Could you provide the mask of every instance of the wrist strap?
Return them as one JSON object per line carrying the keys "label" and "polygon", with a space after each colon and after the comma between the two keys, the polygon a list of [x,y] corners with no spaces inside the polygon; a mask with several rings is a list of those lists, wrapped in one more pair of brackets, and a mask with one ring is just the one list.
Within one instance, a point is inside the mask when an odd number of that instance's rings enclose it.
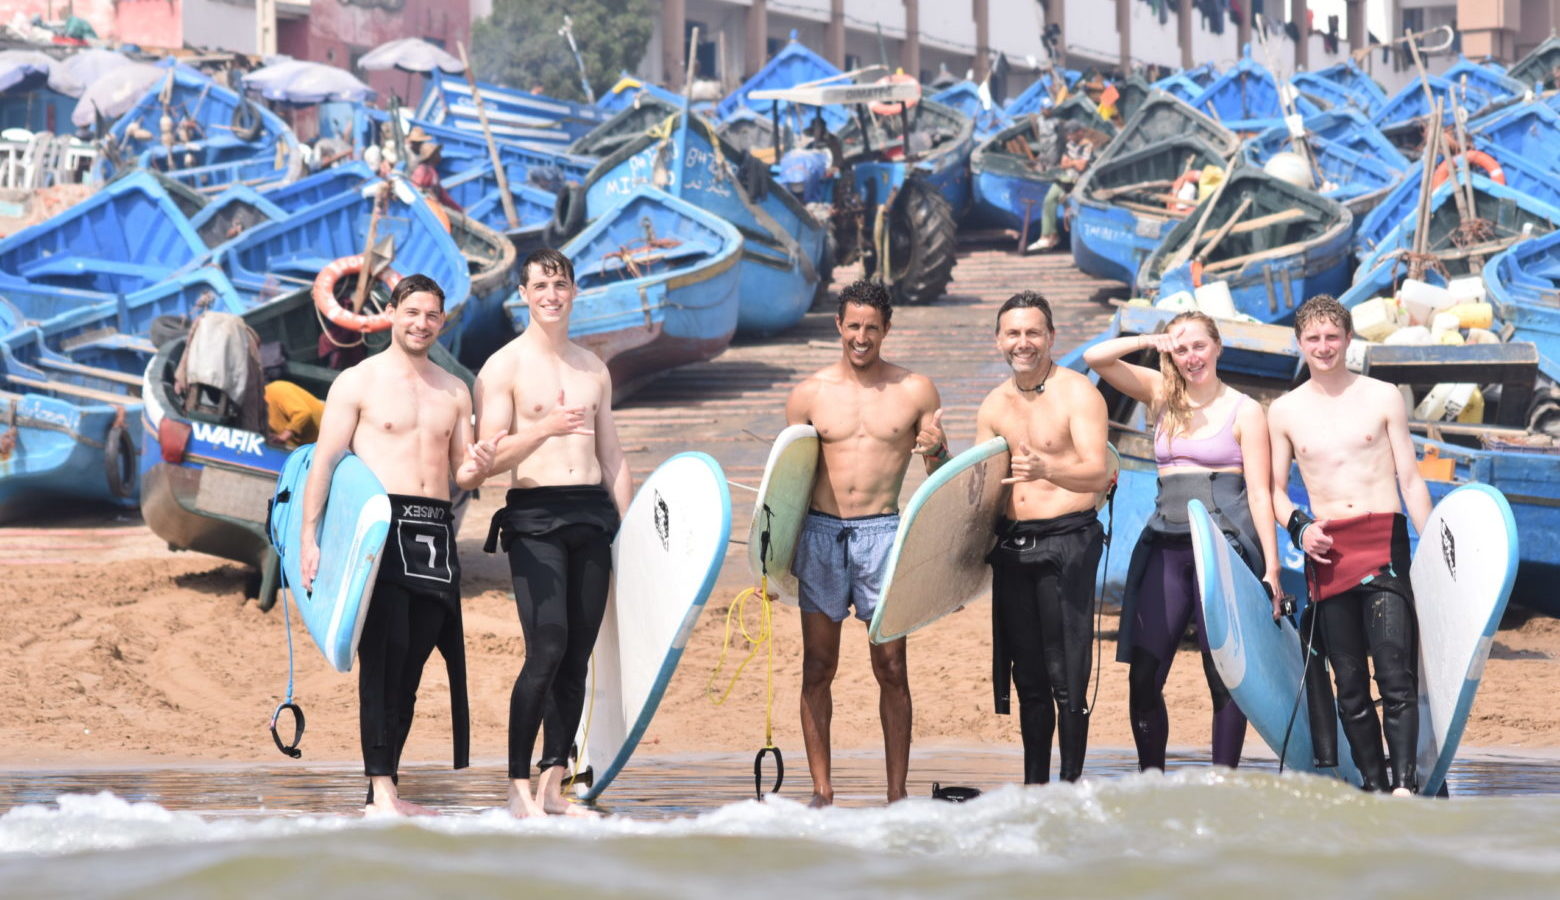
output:
{"label": "wrist strap", "polygon": [[1303,510],[1296,508],[1292,512],[1287,524],[1286,529],[1296,548],[1303,549],[1302,539],[1305,528],[1314,523],[1315,519],[1309,514]]}

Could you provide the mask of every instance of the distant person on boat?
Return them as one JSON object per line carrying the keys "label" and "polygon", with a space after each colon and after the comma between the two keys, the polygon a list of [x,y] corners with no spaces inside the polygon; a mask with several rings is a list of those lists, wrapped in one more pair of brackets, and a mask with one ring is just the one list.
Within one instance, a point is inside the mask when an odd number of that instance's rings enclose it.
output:
{"label": "distant person on boat", "polygon": [[[1188,311],[1173,317],[1161,334],[1118,337],[1087,349],[1083,358],[1107,383],[1146,406],[1155,429],[1154,447],[1159,476],[1156,506],[1134,549],[1125,586],[1116,661],[1129,663],[1129,712],[1141,770],[1164,769],[1170,722],[1162,690],[1189,622],[1195,622],[1212,705],[1212,760],[1215,765],[1238,766],[1248,723],[1213,666],[1198,589],[1187,509],[1189,499],[1200,499],[1242,559],[1272,591],[1275,620],[1280,614],[1279,558],[1272,520],[1271,455],[1266,417],[1260,403],[1220,381],[1217,366],[1223,347],[1216,322],[1202,312]],[[1126,362],[1123,357],[1145,350],[1158,352],[1158,370]]]}
{"label": "distant person on boat", "polygon": [[1013,376],[988,394],[977,411],[977,444],[999,436],[1006,440],[1011,456],[1010,493],[997,530],[997,543],[988,558],[993,570],[993,684],[996,713],[1009,714],[1011,685],[1018,691],[1026,785],[1049,782],[1053,730],[1060,748],[1059,778],[1073,782],[1082,775],[1091,709],[1086,695],[1090,673],[1094,620],[1094,585],[1105,534],[1096,512],[1098,497],[1109,485],[1106,405],[1100,393],[1084,375],[1056,365],[1052,355],[1056,332],[1050,304],[1037,292],[1025,291],[1011,296],[999,309],[995,340]]}
{"label": "distant person on boat", "polygon": [[467,766],[469,734],[460,596],[460,571],[450,499],[450,479],[467,491],[479,487],[495,452],[491,441],[474,443],[470,423],[472,401],[464,382],[428,359],[444,321],[444,292],[433,280],[419,273],[402,279],[391,293],[392,339],[386,350],[339,374],[329,390],[315,453],[304,490],[301,565],[305,591],[311,588],[319,566],[320,549],[315,539],[335,467],[349,450],[361,458],[390,495],[392,524],[358,645],[360,730],[365,772],[370,782],[366,813],[425,815],[433,812],[398,797],[398,770],[412,720],[422,669],[436,645],[446,662],[450,680],[456,769]]}
{"label": "distant person on boat", "polygon": [[[1294,327],[1311,378],[1270,406],[1274,512],[1306,555],[1311,602],[1302,618],[1301,638],[1308,648],[1306,674],[1315,757],[1318,769],[1338,764],[1333,696],[1318,656],[1324,656],[1335,674],[1338,712],[1366,790],[1411,794],[1418,789],[1416,758],[1419,729],[1418,632],[1411,581],[1406,508],[1416,530],[1423,531],[1433,504],[1418,467],[1402,395],[1390,384],[1351,372],[1344,363],[1352,332],[1351,314],[1331,296],[1320,295],[1307,300],[1296,312]],[[1291,461],[1297,462],[1311,505],[1309,512],[1296,507],[1286,494]],[[1367,654],[1372,660],[1383,709],[1379,719],[1371,696]]]}
{"label": "distant person on boat", "polygon": [[[569,340],[570,318],[578,291],[571,260],[554,249],[533,252],[522,265],[521,295],[531,314],[528,328],[489,358],[477,380],[478,434],[498,447],[492,470],[510,473],[505,506],[494,515],[484,550],[507,553],[525,646],[525,659],[512,691],[509,716],[508,809],[514,817],[597,814],[567,801],[562,792],[585,701],[587,669],[605,611],[612,573],[612,543],[632,496],[632,480],[613,420],[611,375],[598,356]],[[535,790],[530,787],[532,756],[539,731],[543,740]]]}
{"label": "distant person on boat", "polygon": [[305,388],[287,380],[272,380],[265,385],[264,394],[268,416],[268,436],[270,440],[289,449],[316,442],[325,405]]}
{"label": "distant person on boat", "polygon": [[1043,203],[1041,221],[1041,237],[1029,245],[1028,252],[1050,251],[1059,244],[1060,205],[1084,172],[1093,161],[1096,150],[1105,143],[1104,135],[1076,123],[1065,127],[1065,144],[1056,177],[1050,185]]}
{"label": "distant person on boat", "polygon": [[[869,624],[879,599],[888,559],[899,523],[899,496],[912,455],[921,455],[929,474],[949,458],[938,391],[930,379],[884,360],[881,349],[891,327],[892,308],[888,289],[878,281],[859,280],[842,289],[835,323],[843,346],[840,359],[803,380],[790,394],[786,406],[787,424],[811,424],[818,432],[822,452],[806,518],[797,545],[792,569],[798,580],[804,656],[800,705],[802,730],[813,787],[812,807],[832,805],[830,729],[833,711],[832,686],[837,668],[842,623],[854,608],[857,619]],[[888,801],[905,798],[912,725],[912,708],[903,638],[892,642],[868,645],[872,667],[880,692],[879,708],[884,736]]]}
{"label": "distant person on boat", "polygon": [[457,202],[442,185],[437,167],[441,157],[442,148],[437,142],[429,141],[422,144],[416,154],[416,165],[410,177],[411,183],[429,197],[446,207],[463,212],[463,206]]}

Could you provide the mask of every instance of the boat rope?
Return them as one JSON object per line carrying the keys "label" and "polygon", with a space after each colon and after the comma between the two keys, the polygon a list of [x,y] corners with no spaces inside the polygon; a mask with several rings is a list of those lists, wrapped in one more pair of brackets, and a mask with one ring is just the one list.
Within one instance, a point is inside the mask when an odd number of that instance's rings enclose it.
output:
{"label": "boat rope", "polygon": [[[763,800],[763,763],[766,756],[773,755],[776,769],[775,781],[769,793],[778,793],[783,783],[784,775],[783,755],[773,740],[774,674],[773,595],[769,592],[767,567],[770,548],[771,511],[764,507],[765,526],[761,533],[761,569],[760,584],[739,594],[728,607],[722,649],[716,666],[706,686],[706,694],[717,707],[726,702],[745,668],[757,655],[761,649],[767,649],[767,656],[764,745],[755,756],[753,768],[756,800]],[[750,648],[746,656],[732,673],[723,692],[715,685],[725,665],[732,638],[732,621],[735,616],[740,634]],[[758,630],[755,635],[748,630],[746,610],[748,603],[756,597],[759,602]]]}

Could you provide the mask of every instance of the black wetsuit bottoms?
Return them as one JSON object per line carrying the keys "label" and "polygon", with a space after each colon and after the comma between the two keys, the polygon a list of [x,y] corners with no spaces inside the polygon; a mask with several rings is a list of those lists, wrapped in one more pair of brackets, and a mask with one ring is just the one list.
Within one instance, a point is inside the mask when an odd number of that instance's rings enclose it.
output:
{"label": "black wetsuit bottoms", "polygon": [[[1386,790],[1402,786],[1417,791],[1418,693],[1418,625],[1408,575],[1410,563],[1406,518],[1398,514],[1392,528],[1389,567],[1354,588],[1308,605],[1302,626],[1302,640],[1330,663],[1337,686],[1336,709],[1367,790]],[[1317,765],[1336,765],[1338,757],[1331,691],[1319,660],[1313,657],[1307,669],[1308,706]],[[1381,698],[1382,712],[1378,719],[1370,689],[1371,670],[1366,657],[1374,662],[1374,675]],[[1390,762],[1383,758],[1383,733]]]}
{"label": "black wetsuit bottoms", "polygon": [[993,624],[995,708],[1000,715],[1009,713],[1009,684],[1017,687],[1024,752],[1024,783],[1032,784],[1049,782],[1053,730],[1057,735],[1062,753],[1058,777],[1072,782],[1081,776],[1087,743],[1088,713],[1086,694],[1090,672],[1096,572],[1103,548],[1104,530],[1093,509],[1046,520],[1001,521],[997,545],[988,557],[993,569]]}
{"label": "black wetsuit bottoms", "polygon": [[539,730],[544,735],[539,770],[566,765],[583,710],[588,666],[606,607],[612,572],[611,545],[620,521],[610,495],[599,485],[510,489],[505,508],[496,513],[485,550],[492,553],[500,542],[509,559],[518,612],[524,634],[525,659],[511,694],[509,734],[509,778],[529,779],[531,759]]}
{"label": "black wetsuit bottoms", "polygon": [[1220,678],[1212,661],[1195,574],[1195,559],[1191,545],[1165,537],[1151,547],[1134,612],[1133,645],[1129,676],[1129,712],[1141,769],[1164,769],[1169,726],[1163,691],[1178,646],[1190,621],[1195,621],[1205,676],[1212,700],[1212,762],[1216,765],[1238,767],[1248,722]]}
{"label": "black wetsuit bottoms", "polygon": [[[366,776],[397,776],[402,751],[410,731],[422,671],[433,650],[438,647],[449,671],[455,746],[455,768],[465,768],[469,751],[469,726],[459,588],[460,568],[453,537],[453,518],[449,501],[390,494],[391,527],[358,646],[359,674],[360,734]],[[373,803],[372,787],[367,802]]]}

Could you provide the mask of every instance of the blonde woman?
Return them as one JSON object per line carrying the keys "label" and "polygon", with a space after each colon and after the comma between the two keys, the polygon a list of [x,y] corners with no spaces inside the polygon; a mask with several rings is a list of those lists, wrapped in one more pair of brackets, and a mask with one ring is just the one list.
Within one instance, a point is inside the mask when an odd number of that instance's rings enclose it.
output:
{"label": "blonde woman", "polygon": [[[1199,498],[1245,562],[1279,596],[1278,560],[1272,513],[1270,443],[1262,405],[1219,380],[1217,366],[1222,346],[1216,322],[1200,311],[1177,314],[1162,333],[1112,339],[1087,350],[1084,360],[1111,386],[1146,405],[1154,425],[1159,484],[1156,508],[1134,550],[1125,589],[1117,659],[1129,663],[1129,710],[1141,770],[1164,768],[1169,723],[1162,690],[1188,622],[1195,621],[1213,706],[1212,758],[1215,765],[1238,766],[1247,722],[1212,665],[1196,583],[1186,503]],[[1123,357],[1148,348],[1159,352],[1159,371],[1126,362]]]}

